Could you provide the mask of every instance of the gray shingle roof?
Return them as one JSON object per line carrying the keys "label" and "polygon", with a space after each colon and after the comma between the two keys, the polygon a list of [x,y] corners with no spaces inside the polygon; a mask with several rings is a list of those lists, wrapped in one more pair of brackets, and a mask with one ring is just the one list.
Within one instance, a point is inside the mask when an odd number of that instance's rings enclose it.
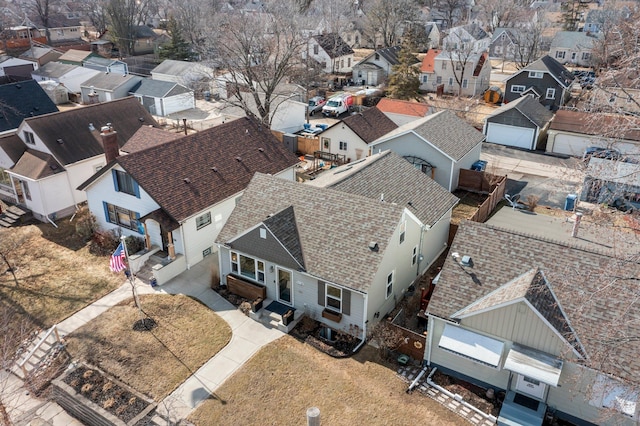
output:
{"label": "gray shingle roof", "polygon": [[27,149],[27,147],[17,134],[12,133],[10,134],[0,136],[0,150],[4,152],[12,162],[16,163]]}
{"label": "gray shingle roof", "polygon": [[81,84],[81,87],[93,87],[97,89],[111,91],[115,90],[124,84],[132,80],[139,81],[143,79],[142,77],[129,74],[123,75],[116,73],[100,73]]}
{"label": "gray shingle roof", "polygon": [[[228,243],[246,230],[266,221],[270,214],[276,213],[292,206],[294,214],[306,272],[323,280],[342,285],[357,291],[368,291],[394,232],[401,219],[404,209],[399,206],[331,189],[319,188],[256,173],[233,212],[218,236],[217,243]],[[377,252],[368,248],[371,241],[377,241],[379,248]]]}
{"label": "gray shingle roof", "polygon": [[0,110],[0,132],[17,129],[24,120],[35,116],[39,116],[59,111],[56,106],[43,89],[35,80],[28,80],[15,83],[0,85],[0,102],[4,105]]}
{"label": "gray shingle roof", "polygon": [[640,335],[640,308],[637,296],[638,292],[637,278],[640,274],[640,267],[637,262],[614,258],[603,252],[593,251],[578,244],[565,243],[475,222],[465,221],[460,225],[450,250],[473,258],[473,267],[468,269],[473,272],[478,283],[450,257],[446,260],[439,280],[428,307],[429,312],[439,317],[448,318],[511,281],[534,269],[541,270],[588,356],[603,364],[599,367],[604,371],[627,380],[638,381],[637,373],[640,369],[640,341],[630,337]]}
{"label": "gray shingle roof", "polygon": [[317,35],[313,37],[316,41],[329,56],[331,58],[337,58],[341,56],[352,54],[354,53],[353,49],[347,44],[344,41],[337,33],[330,33],[326,34]]}
{"label": "gray shingle roof", "polygon": [[443,152],[457,162],[472,149],[483,141],[485,137],[482,133],[466,122],[458,117],[452,112],[448,110],[444,110],[421,119],[412,121],[401,126],[374,142],[385,140],[385,141],[408,132],[413,132]]}
{"label": "gray shingle roof", "polygon": [[277,239],[283,244],[286,249],[297,262],[300,266],[305,267],[304,259],[301,245],[293,206],[289,206],[280,212],[268,218],[263,222],[266,228],[268,228]]}
{"label": "gray shingle roof", "polygon": [[509,80],[514,76],[521,73],[531,71],[541,71],[550,73],[561,84],[567,89],[573,81],[574,77],[570,71],[556,60],[547,54],[545,56],[530,64],[508,79]]}
{"label": "gray shingle roof", "polygon": [[191,91],[184,86],[180,85],[176,83],[158,80],[144,79],[130,90],[130,94],[160,98],[177,95],[183,93],[187,93]]}
{"label": "gray shingle roof", "polygon": [[580,48],[589,49],[593,47],[594,43],[598,41],[598,35],[588,35],[587,33],[580,31],[558,31],[552,40],[550,47],[551,49],[558,48],[564,48],[575,49]]}
{"label": "gray shingle roof", "polygon": [[170,75],[179,76],[186,74],[194,67],[194,63],[190,62],[175,60],[170,60],[166,59],[151,71],[152,75],[154,73]]}
{"label": "gray shingle roof", "polygon": [[14,173],[34,180],[38,180],[64,171],[64,169],[55,159],[52,155],[39,151],[31,149],[28,149],[21,157],[11,170]]}
{"label": "gray shingle roof", "polygon": [[553,113],[547,109],[537,100],[533,96],[525,95],[513,101],[503,105],[486,118],[488,119],[494,117],[512,109],[516,109],[518,111],[536,125],[537,127],[542,128],[554,117]]}
{"label": "gray shingle roof", "polygon": [[[385,202],[393,203],[407,208],[425,224],[432,227],[450,209],[457,204],[459,199],[425,174],[418,170],[398,154],[390,150],[364,158],[364,161],[347,164],[320,174],[315,180],[308,182],[314,186],[323,186],[347,193],[360,195],[378,201],[383,193]],[[360,162],[362,166],[358,167]]]}
{"label": "gray shingle roof", "polygon": [[70,64],[66,64],[58,62],[53,61],[47,63],[31,73],[34,75],[51,78],[58,78],[69,72],[73,70],[76,66]]}

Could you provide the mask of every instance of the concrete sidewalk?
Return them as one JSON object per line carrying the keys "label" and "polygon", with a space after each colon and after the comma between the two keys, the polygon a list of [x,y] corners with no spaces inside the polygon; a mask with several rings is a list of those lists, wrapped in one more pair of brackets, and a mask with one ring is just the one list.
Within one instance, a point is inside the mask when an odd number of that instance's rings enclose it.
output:
{"label": "concrete sidewalk", "polygon": [[[211,256],[161,287],[153,288],[146,284],[136,280],[137,294],[185,294],[200,300],[227,322],[233,331],[230,343],[216,354],[164,400],[159,403],[155,423],[164,424],[169,420],[176,422],[187,417],[190,412],[200,403],[214,394],[220,385],[237,370],[263,346],[280,337],[285,333],[252,320],[210,288],[212,269],[215,259]],[[71,417],[54,402],[42,400],[30,395],[19,378],[10,374],[5,389],[0,389],[3,395],[10,390],[15,399],[10,415],[16,421],[16,425],[63,425],[78,426],[82,424]],[[61,322],[58,326],[61,337],[66,336],[120,302],[133,296],[128,279],[122,286]],[[5,377],[0,377],[3,384]]]}

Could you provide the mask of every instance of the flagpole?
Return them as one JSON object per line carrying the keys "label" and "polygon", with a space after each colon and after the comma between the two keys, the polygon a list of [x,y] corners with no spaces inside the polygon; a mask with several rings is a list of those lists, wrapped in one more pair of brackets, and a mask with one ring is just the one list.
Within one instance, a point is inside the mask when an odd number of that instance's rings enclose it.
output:
{"label": "flagpole", "polygon": [[135,284],[135,278],[133,275],[129,259],[128,251],[126,243],[126,238],[124,235],[120,237],[123,247],[128,270],[128,279],[131,285],[134,302],[137,308],[142,312],[140,303],[138,297]]}

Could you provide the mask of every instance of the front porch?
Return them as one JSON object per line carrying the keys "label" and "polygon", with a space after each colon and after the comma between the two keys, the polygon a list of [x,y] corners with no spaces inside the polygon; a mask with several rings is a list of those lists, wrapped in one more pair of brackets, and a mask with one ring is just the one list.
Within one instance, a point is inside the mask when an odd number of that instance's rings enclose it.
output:
{"label": "front porch", "polygon": [[252,303],[252,308],[249,313],[249,317],[254,320],[266,325],[272,328],[276,328],[281,331],[288,334],[297,324],[305,313],[271,299],[265,299],[265,300]]}

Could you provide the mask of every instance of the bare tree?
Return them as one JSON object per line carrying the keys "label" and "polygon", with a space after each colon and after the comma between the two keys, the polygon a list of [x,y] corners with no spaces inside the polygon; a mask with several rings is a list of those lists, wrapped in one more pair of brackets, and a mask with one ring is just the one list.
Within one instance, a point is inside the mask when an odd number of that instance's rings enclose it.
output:
{"label": "bare tree", "polygon": [[517,29],[513,32],[514,36],[514,52],[513,59],[517,68],[520,69],[525,67],[539,58],[548,46],[543,34],[549,25],[548,21],[543,17],[527,28]]}
{"label": "bare tree", "polygon": [[84,4],[85,12],[89,18],[92,24],[99,36],[103,35],[106,31],[108,27],[109,20],[107,12],[107,4],[108,0],[87,0]]}
{"label": "bare tree", "polygon": [[50,27],[49,21],[52,13],[51,8],[57,4],[59,0],[30,0],[27,4],[27,9],[36,14],[41,21],[45,29],[47,41],[48,45],[51,43],[49,27]]}
{"label": "bare tree", "polygon": [[293,2],[288,0],[277,2],[270,2],[265,13],[248,13],[238,12],[221,14],[213,26],[217,31],[210,40],[217,50],[221,66],[226,72],[225,79],[231,93],[227,102],[244,110],[247,115],[256,118],[265,125],[270,127],[273,114],[283,99],[278,92],[278,86],[298,68],[302,66],[301,54],[307,41],[299,30],[297,23],[299,16]]}
{"label": "bare tree", "polygon": [[365,11],[366,19],[366,27],[365,31],[366,35],[374,46],[390,47],[398,44],[405,25],[409,22],[417,21],[419,18],[419,11],[414,1],[408,0],[369,0]]}
{"label": "bare tree", "polygon": [[124,55],[133,55],[135,52],[136,30],[136,26],[144,24],[154,3],[154,0],[108,0],[106,7],[106,12],[110,22],[109,29],[112,39]]}
{"label": "bare tree", "polygon": [[446,19],[447,28],[451,28],[458,24],[463,14],[463,9],[467,4],[467,0],[437,0],[435,7],[441,12],[445,15]]}

